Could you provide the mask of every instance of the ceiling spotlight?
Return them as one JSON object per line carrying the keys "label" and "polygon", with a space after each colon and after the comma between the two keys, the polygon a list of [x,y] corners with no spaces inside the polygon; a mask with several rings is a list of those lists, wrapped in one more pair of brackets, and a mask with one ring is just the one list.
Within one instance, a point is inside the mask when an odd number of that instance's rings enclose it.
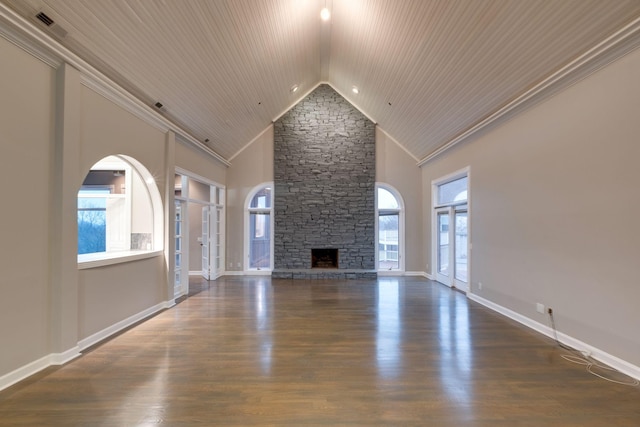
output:
{"label": "ceiling spotlight", "polygon": [[161,109],[163,106],[164,105],[160,102],[157,102],[153,105],[159,109]]}
{"label": "ceiling spotlight", "polygon": [[330,19],[331,14],[328,8],[326,7],[324,7],[321,11],[320,15],[322,20],[326,21]]}
{"label": "ceiling spotlight", "polygon": [[203,141],[206,143],[207,143],[211,140],[208,138],[207,138]]}
{"label": "ceiling spotlight", "polygon": [[353,86],[352,88],[352,92],[355,94],[358,94],[359,92],[359,90],[357,86]]}
{"label": "ceiling spotlight", "polygon": [[294,85],[290,88],[290,92],[293,93],[297,92],[297,91],[299,88],[300,87],[296,84]]}

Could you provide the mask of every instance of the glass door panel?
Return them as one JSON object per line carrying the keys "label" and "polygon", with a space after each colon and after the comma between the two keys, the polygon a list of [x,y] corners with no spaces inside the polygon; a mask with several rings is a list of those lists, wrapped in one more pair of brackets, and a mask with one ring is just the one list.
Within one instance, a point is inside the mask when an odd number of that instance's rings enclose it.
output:
{"label": "glass door panel", "polygon": [[438,238],[437,245],[438,248],[437,253],[437,272],[444,276],[449,276],[449,212],[437,212],[437,240]]}
{"label": "glass door panel", "polygon": [[400,268],[399,255],[399,213],[380,213],[378,220],[378,268],[386,270],[396,270]]}
{"label": "glass door panel", "polygon": [[202,207],[202,239],[201,243],[202,255],[202,275],[206,280],[210,280],[210,247],[210,243],[209,239],[210,235],[209,223],[210,211],[209,206]]}
{"label": "glass door panel", "polygon": [[255,213],[250,213],[249,258],[249,267],[253,269],[269,269],[271,264],[270,256],[271,252],[270,245],[270,215],[267,213]]}
{"label": "glass door panel", "polygon": [[455,265],[455,279],[467,283],[468,279],[468,238],[467,215],[467,211],[455,211],[455,238],[454,253]]}

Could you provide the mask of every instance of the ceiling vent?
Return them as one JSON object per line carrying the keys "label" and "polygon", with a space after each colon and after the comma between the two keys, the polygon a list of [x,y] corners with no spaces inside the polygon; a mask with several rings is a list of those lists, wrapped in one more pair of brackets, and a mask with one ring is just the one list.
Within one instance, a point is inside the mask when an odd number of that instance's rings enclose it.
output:
{"label": "ceiling vent", "polygon": [[56,24],[53,19],[43,12],[40,12],[34,16],[38,21],[42,22],[53,35],[59,38],[65,38],[67,34],[67,31],[63,29],[60,25]]}
{"label": "ceiling vent", "polygon": [[54,22],[50,17],[43,12],[41,12],[36,15],[36,18],[42,22],[47,26],[50,26],[55,23]]}

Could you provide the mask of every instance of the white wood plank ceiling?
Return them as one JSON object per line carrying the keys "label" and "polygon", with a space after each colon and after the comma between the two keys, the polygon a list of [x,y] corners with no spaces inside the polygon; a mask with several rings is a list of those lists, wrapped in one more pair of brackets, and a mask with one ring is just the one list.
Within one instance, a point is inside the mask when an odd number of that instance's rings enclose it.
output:
{"label": "white wood plank ceiling", "polygon": [[[44,28],[33,16],[43,11],[68,33],[60,42],[151,106],[159,100],[164,106],[161,112],[228,160],[320,82],[328,82],[418,159],[424,158],[495,112],[597,44],[640,17],[640,0],[206,0],[0,0],[29,20]],[[332,10],[330,21],[320,21],[320,9],[326,5]],[[300,88],[295,93],[290,90],[295,84]]]}

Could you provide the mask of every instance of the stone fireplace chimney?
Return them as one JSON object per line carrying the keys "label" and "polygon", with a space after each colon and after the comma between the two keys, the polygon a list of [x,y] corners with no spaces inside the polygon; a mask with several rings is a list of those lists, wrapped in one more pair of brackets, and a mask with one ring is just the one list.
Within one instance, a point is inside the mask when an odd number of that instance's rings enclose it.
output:
{"label": "stone fireplace chimney", "polygon": [[[274,270],[272,276],[277,278],[377,278],[375,270],[375,125],[328,85],[322,85],[274,123]],[[335,267],[312,267],[313,249],[335,249],[337,256]]]}

